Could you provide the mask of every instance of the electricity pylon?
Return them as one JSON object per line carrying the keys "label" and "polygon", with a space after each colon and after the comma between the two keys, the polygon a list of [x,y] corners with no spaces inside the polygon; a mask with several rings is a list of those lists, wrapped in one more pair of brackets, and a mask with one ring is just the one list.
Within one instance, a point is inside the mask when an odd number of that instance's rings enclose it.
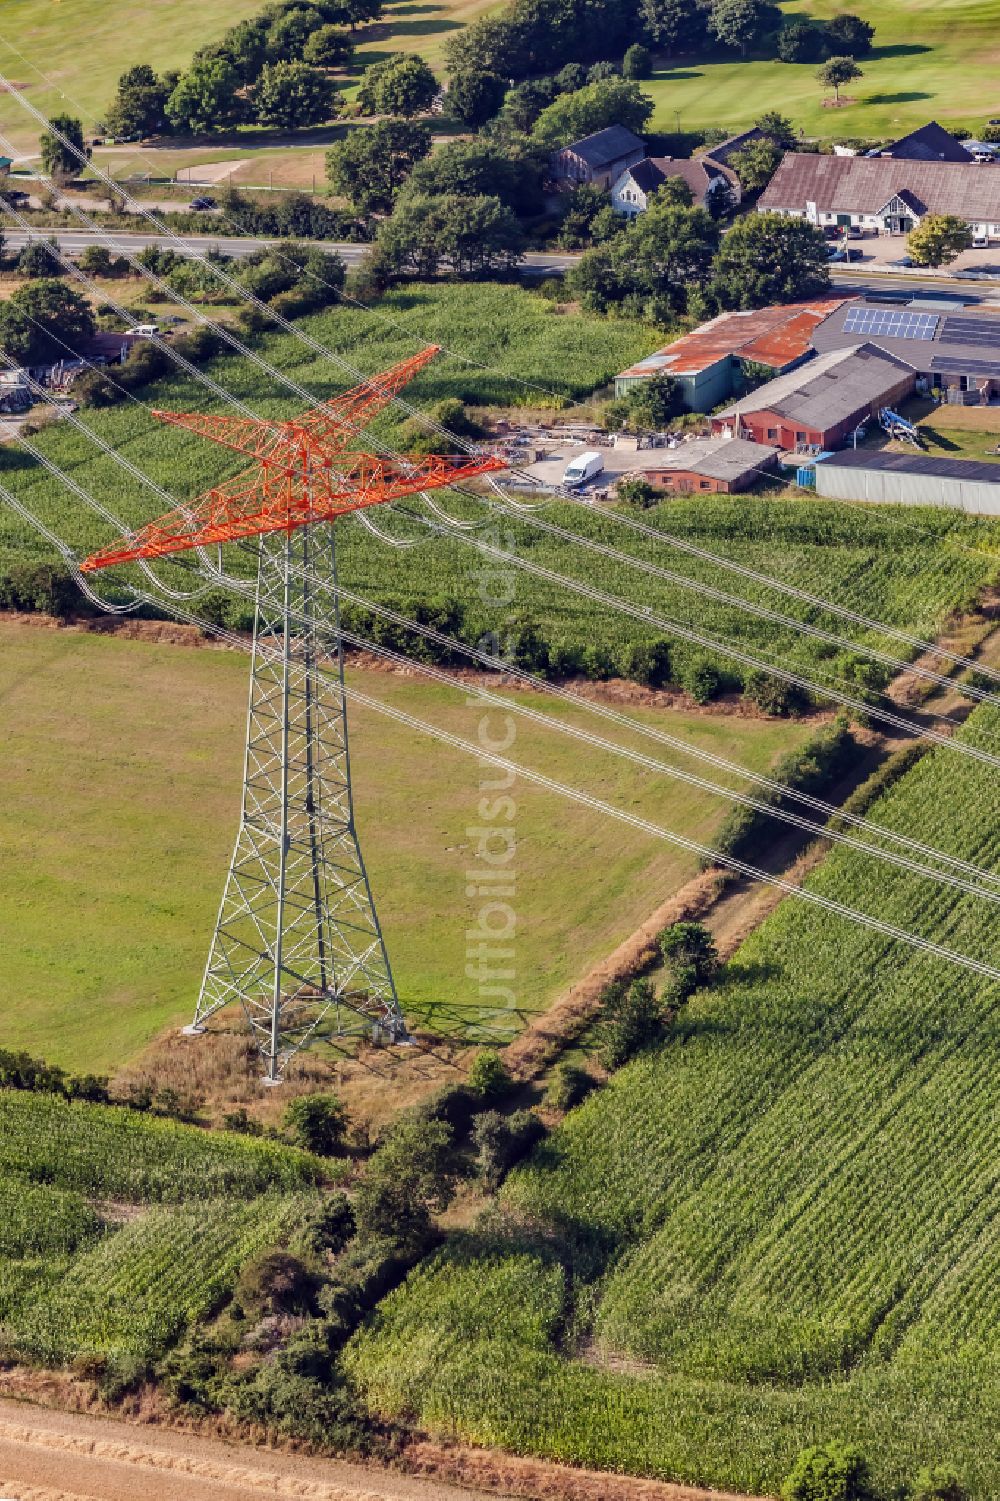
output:
{"label": "electricity pylon", "polygon": [[356,434],[436,352],[432,348],[290,422],[158,412],[159,418],[253,457],[253,468],[89,558],[80,567],[88,571],[256,535],[260,538],[254,639],[240,825],[190,1032],[199,1033],[220,1008],[239,1001],[265,1065],[265,1083],[278,1084],[287,1060],[311,1041],[365,1035],[394,1042],[406,1038],[406,1028],[358,840],[354,816],[333,524],[340,515],[504,467],[494,455],[461,460],[437,456],[396,463],[347,449]]}

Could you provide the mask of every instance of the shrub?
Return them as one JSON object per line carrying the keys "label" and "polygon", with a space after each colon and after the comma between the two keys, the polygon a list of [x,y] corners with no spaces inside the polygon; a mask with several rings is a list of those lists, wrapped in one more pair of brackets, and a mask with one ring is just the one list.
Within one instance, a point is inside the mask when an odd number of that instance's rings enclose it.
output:
{"label": "shrub", "polygon": [[710,983],[718,973],[719,959],[714,939],[710,931],[701,922],[678,922],[660,932],[657,940],[663,959],[671,970],[691,972],[696,988]]}
{"label": "shrub", "polygon": [[640,978],[627,987],[621,984],[609,987],[604,996],[605,1016],[601,1031],[600,1060],[609,1071],[619,1068],[643,1048],[655,1041],[661,1035],[663,1019],[662,1009],[650,981]]}
{"label": "shrub", "polygon": [[744,683],[743,694],[744,698],[765,713],[775,717],[792,717],[802,712],[807,706],[806,694],[797,685],[788,683],[765,672],[755,672],[748,673]]}
{"label": "shrub", "polygon": [[480,1178],[487,1192],[495,1193],[511,1167],[526,1154],[545,1131],[538,1117],[528,1110],[518,1111],[507,1117],[494,1110],[477,1116],[473,1130]]}
{"label": "shrub", "polygon": [[299,1226],[295,1238],[295,1245],[308,1255],[338,1255],[353,1238],[356,1228],[354,1212],[350,1202],[344,1193],[339,1191],[323,1197],[315,1209],[308,1214]]}
{"label": "shrub", "polygon": [[911,1497],[911,1501],[968,1501],[968,1493],[954,1472],[944,1467],[936,1466],[922,1469],[915,1478]]}
{"label": "shrub", "polygon": [[294,1145],[322,1156],[333,1156],[342,1150],[347,1128],[348,1118],[346,1109],[334,1094],[316,1094],[293,1099],[287,1106],[284,1115],[284,1124]]}
{"label": "shrub", "polygon": [[823,1446],[816,1446],[802,1451],[781,1489],[782,1501],[874,1501],[867,1462],[857,1449],[834,1442]]}
{"label": "shrub", "polygon": [[545,1094],[545,1103],[555,1110],[567,1111],[579,1104],[594,1087],[596,1082],[591,1074],[584,1067],[565,1060],[557,1066],[554,1071]]}
{"label": "shrub", "polygon": [[680,673],[680,684],[697,704],[705,704],[718,697],[723,688],[723,678],[719,669],[711,658],[703,655],[695,655],[686,662]]}
{"label": "shrub", "polygon": [[457,1174],[451,1155],[452,1131],[443,1121],[421,1121],[406,1119],[398,1121],[387,1139],[370,1160],[355,1198],[355,1212],[361,1237],[384,1240],[403,1250],[423,1249],[432,1237],[432,1212],[445,1208],[452,1195]]}
{"label": "shrub", "polygon": [[646,509],[656,505],[663,499],[662,492],[644,480],[637,478],[625,478],[618,483],[615,490],[615,497],[618,502],[635,509]]}
{"label": "shrub", "polygon": [[315,1289],[313,1276],[299,1258],[287,1252],[276,1250],[262,1254],[247,1263],[240,1274],[235,1293],[236,1302],[247,1314],[300,1313],[309,1312],[313,1304]]}
{"label": "shrub", "polygon": [[513,1086],[513,1080],[504,1062],[495,1050],[483,1049],[478,1052],[471,1066],[468,1080],[469,1088],[482,1099],[497,1100],[510,1093]]}

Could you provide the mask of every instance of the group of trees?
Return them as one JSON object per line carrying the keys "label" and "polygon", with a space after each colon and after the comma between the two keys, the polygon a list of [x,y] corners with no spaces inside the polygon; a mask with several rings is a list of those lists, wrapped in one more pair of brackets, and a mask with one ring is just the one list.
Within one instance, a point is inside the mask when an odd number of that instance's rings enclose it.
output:
{"label": "group of trees", "polygon": [[821,231],[805,221],[771,214],[751,214],[740,218],[724,237],[717,223],[704,209],[692,205],[690,191],[681,179],[668,179],[652,200],[647,211],[630,222],[608,242],[588,250],[566,278],[571,291],[591,310],[644,317],[669,325],[686,316],[704,317],[720,310],[758,307],[813,296],[829,285],[828,253]]}
{"label": "group of trees", "polygon": [[104,120],[109,134],[126,139],[164,133],[212,133],[253,121],[289,129],[324,122],[338,113],[335,85],[327,70],[349,63],[353,50],[352,30],[360,23],[376,19],[381,12],[381,0],[276,0],[257,15],[233,25],[217,43],[196,52],[187,70],[159,75],[147,64],[138,64],[122,75]]}

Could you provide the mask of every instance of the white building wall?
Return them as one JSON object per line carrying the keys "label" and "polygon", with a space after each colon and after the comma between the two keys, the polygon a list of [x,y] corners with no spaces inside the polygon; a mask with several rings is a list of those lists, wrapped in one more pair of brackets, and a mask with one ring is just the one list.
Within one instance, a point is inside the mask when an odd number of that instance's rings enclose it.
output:
{"label": "white building wall", "polygon": [[977,515],[1000,516],[1000,472],[996,483],[878,469],[856,468],[819,462],[816,466],[816,493],[823,498],[846,501],[926,506],[953,509]]}

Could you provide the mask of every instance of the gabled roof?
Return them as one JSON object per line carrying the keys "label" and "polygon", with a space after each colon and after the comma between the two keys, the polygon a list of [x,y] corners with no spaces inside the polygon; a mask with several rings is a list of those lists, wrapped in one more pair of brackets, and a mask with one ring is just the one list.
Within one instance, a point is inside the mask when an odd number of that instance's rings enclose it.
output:
{"label": "gabled roof", "polygon": [[559,149],[571,152],[582,159],[589,167],[598,168],[610,165],[635,152],[645,152],[644,142],[626,128],[619,125],[612,125]]}
{"label": "gabled roof", "polygon": [[974,160],[973,156],[945,129],[933,120],[872,155],[897,159],[928,161],[943,161],[955,163],[968,163]]}
{"label": "gabled roof", "polygon": [[733,482],[773,461],[778,451],[775,446],[759,444],[748,440],[719,436],[682,443],[674,450],[658,450],[645,472],[654,473],[674,471],[694,473],[709,478]]}
{"label": "gabled roof", "polygon": [[966,459],[955,459],[919,453],[898,453],[881,450],[853,450],[847,449],[828,456],[822,462],[834,467],[898,472],[1000,485],[1000,464]]}
{"label": "gabled roof", "polygon": [[714,420],[761,411],[771,412],[810,429],[826,430],[880,399],[896,385],[903,374],[913,373],[913,367],[869,343],[861,343],[852,347],[833,351],[765,384],[714,416]]}
{"label": "gabled roof", "polygon": [[697,159],[675,159],[668,157],[647,157],[625,169],[621,177],[630,176],[636,187],[647,195],[656,191],[669,177],[680,177],[690,188],[697,203],[702,199],[713,181],[722,176],[721,171]]}
{"label": "gabled roof", "polygon": [[1000,173],[989,163],[961,163],[901,160],[885,157],[843,157],[787,152],[759,201],[758,210],[804,210],[807,203],[815,203],[818,212],[847,212],[877,214],[893,196],[907,192],[930,213],[950,213],[969,220],[1000,222]]}
{"label": "gabled roof", "polygon": [[694,375],[726,358],[735,357],[780,370],[810,354],[813,333],[846,299],[833,297],[812,302],[775,306],[747,312],[729,312],[718,316],[622,372],[622,378],[641,377],[663,371],[678,375]]}
{"label": "gabled roof", "polygon": [[730,167],[730,158],[742,151],[750,142],[765,137],[765,132],[756,126],[750,129],[723,141],[698,153],[698,158],[724,168]]}

